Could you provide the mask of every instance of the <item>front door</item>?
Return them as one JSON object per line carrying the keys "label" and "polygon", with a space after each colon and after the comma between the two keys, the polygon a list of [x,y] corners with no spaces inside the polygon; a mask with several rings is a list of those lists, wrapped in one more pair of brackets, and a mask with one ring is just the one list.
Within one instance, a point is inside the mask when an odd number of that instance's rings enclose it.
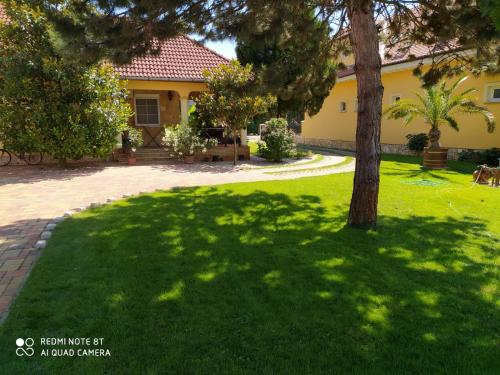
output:
{"label": "front door", "polygon": [[143,126],[139,128],[143,129],[142,130],[143,142],[143,147],[162,147],[162,140],[164,132],[163,131],[163,127],[153,127]]}

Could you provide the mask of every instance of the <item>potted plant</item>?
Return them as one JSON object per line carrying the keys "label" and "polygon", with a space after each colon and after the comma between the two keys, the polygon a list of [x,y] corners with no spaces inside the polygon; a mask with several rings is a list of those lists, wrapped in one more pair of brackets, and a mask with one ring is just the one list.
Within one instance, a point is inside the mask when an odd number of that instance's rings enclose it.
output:
{"label": "potted plant", "polygon": [[452,84],[451,87],[447,87],[445,81],[439,84],[425,89],[423,95],[417,94],[418,101],[402,100],[396,101],[385,110],[384,114],[393,119],[404,119],[404,125],[408,125],[415,117],[420,116],[431,127],[428,136],[430,145],[424,148],[423,166],[430,168],[437,169],[446,167],[447,153],[447,148],[442,148],[439,141],[441,134],[440,127],[445,124],[449,125],[453,129],[459,131],[459,126],[454,116],[461,113],[482,115],[487,125],[488,132],[493,132],[495,127],[494,116],[487,108],[477,105],[470,95],[477,90],[472,88],[464,91],[458,95],[453,93],[468,77],[462,77]]}
{"label": "potted plant", "polygon": [[142,134],[140,130],[136,128],[131,128],[131,127],[126,130],[122,132],[122,148],[123,152],[127,155],[127,163],[130,165],[134,165],[137,161],[134,155],[137,147],[141,146],[143,142],[142,138]]}
{"label": "potted plant", "polygon": [[186,124],[179,124],[174,126],[166,126],[163,139],[163,144],[172,151],[174,155],[182,159],[187,164],[192,164],[195,160],[195,152],[201,152],[205,153],[207,149],[217,145],[217,139],[203,139],[198,132]]}

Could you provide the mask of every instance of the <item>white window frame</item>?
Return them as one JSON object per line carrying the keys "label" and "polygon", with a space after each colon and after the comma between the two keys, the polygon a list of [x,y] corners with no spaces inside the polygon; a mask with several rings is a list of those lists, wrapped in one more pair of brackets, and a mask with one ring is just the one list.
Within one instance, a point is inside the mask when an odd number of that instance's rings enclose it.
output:
{"label": "white window frame", "polygon": [[[160,112],[160,95],[158,94],[135,94],[134,97],[135,121],[135,125],[138,127],[160,127],[161,125]],[[142,124],[138,123],[137,116],[137,99],[155,99],[157,100],[158,118],[158,123],[154,124]]]}
{"label": "white window frame", "polygon": [[488,103],[500,103],[500,98],[493,99],[493,93],[494,89],[500,89],[500,82],[495,82],[493,83],[489,83],[485,85],[485,93],[484,91],[485,97],[485,102]]}
{"label": "white window frame", "polygon": [[[340,101],[339,106],[339,111],[342,113],[347,112],[347,102],[345,101]],[[344,108],[342,108],[343,106],[344,104]]]}
{"label": "white window frame", "polygon": [[399,100],[402,100],[403,96],[402,98],[402,95],[398,94],[394,94],[391,96],[391,100],[390,104],[392,104],[396,102],[396,98],[399,97]]}

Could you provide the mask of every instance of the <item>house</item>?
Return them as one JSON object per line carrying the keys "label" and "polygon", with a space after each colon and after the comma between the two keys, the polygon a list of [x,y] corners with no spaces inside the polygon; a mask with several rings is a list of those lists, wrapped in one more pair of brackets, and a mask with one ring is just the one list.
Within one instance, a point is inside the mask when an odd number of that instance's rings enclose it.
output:
{"label": "house", "polygon": [[[176,37],[160,42],[160,52],[155,55],[147,55],[133,59],[130,64],[114,67],[123,80],[127,80],[127,87],[130,92],[130,98],[134,115],[131,119],[131,125],[142,129],[143,138],[145,147],[160,147],[163,133],[163,126],[187,122],[189,108],[194,104],[194,100],[202,91],[206,90],[206,84],[203,77],[203,71],[229,62],[227,59],[199,43],[184,35]],[[242,143],[246,143],[246,137],[242,137]]]}
{"label": "house", "polygon": [[[180,35],[170,39],[158,41],[159,53],[142,56],[133,59],[130,64],[113,66],[121,78],[126,81],[126,86],[130,93],[130,102],[134,114],[130,121],[130,125],[141,129],[145,148],[162,148],[163,126],[187,122],[189,109],[194,103],[194,99],[207,88],[203,75],[203,70],[214,68],[222,64],[227,64],[229,60],[185,35]],[[207,157],[227,160],[233,160],[233,148],[224,144]],[[246,132],[242,131],[240,139],[241,143],[238,150],[240,158],[249,159],[249,149],[246,143]],[[0,23],[9,22],[4,7],[0,3]]]}
{"label": "house", "polygon": [[127,81],[127,87],[130,93],[130,98],[134,115],[131,121],[131,125],[142,129],[145,146],[160,146],[163,126],[187,122],[189,108],[198,94],[207,88],[202,74],[205,69],[214,68],[221,64],[229,63],[227,59],[186,36],[182,35],[163,41],[159,42],[160,52],[156,55],[148,55],[135,58],[129,65],[114,66],[121,78]]}
{"label": "house", "polygon": [[[320,112],[314,116],[306,116],[302,126],[302,133],[298,140],[302,143],[351,150],[355,150],[355,141],[357,112],[357,89],[352,57],[348,57],[346,65],[351,64],[344,70],[339,72],[337,82],[326,99]],[[416,93],[421,91],[421,84],[418,78],[414,76],[412,71],[421,61],[426,66],[430,66],[432,50],[428,47],[414,44],[406,53],[396,51],[390,58],[382,57],[382,82],[384,87],[383,107],[401,98],[410,99],[416,98]],[[483,120],[479,115],[456,115],[461,130],[457,132],[449,127],[442,127],[441,144],[445,147],[449,147],[448,158],[457,158],[461,149],[486,149],[500,146],[500,132],[499,128],[493,134],[488,133]],[[403,126],[401,120],[389,120],[383,117],[381,133],[382,153],[408,153],[406,134],[428,133],[429,127],[418,117],[408,127]],[[490,75],[482,74],[478,78],[469,73],[469,78],[460,86],[460,91],[473,87],[477,90],[477,102],[487,107],[495,116],[497,123],[500,122],[500,75]],[[382,56],[386,56],[383,43],[380,47]]]}

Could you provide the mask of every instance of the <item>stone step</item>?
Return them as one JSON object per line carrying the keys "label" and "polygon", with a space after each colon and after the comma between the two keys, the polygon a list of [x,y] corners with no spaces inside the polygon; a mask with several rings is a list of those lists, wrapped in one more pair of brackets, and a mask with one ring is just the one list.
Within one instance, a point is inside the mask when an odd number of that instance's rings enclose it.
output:
{"label": "stone step", "polygon": [[134,156],[137,157],[149,157],[164,156],[166,157],[171,155],[171,153],[169,152],[159,152],[155,153],[135,153]]}
{"label": "stone step", "polygon": [[164,148],[156,148],[150,147],[152,148],[140,148],[136,149],[136,153],[151,153],[160,152],[164,152],[167,150]]}
{"label": "stone step", "polygon": [[[156,154],[143,155],[139,155],[135,154],[134,157],[137,161],[154,161],[165,160],[169,160],[174,159],[167,153],[163,153],[165,154],[160,154],[156,155]],[[129,155],[121,154],[118,157],[118,161],[121,162],[127,162],[128,156]]]}

